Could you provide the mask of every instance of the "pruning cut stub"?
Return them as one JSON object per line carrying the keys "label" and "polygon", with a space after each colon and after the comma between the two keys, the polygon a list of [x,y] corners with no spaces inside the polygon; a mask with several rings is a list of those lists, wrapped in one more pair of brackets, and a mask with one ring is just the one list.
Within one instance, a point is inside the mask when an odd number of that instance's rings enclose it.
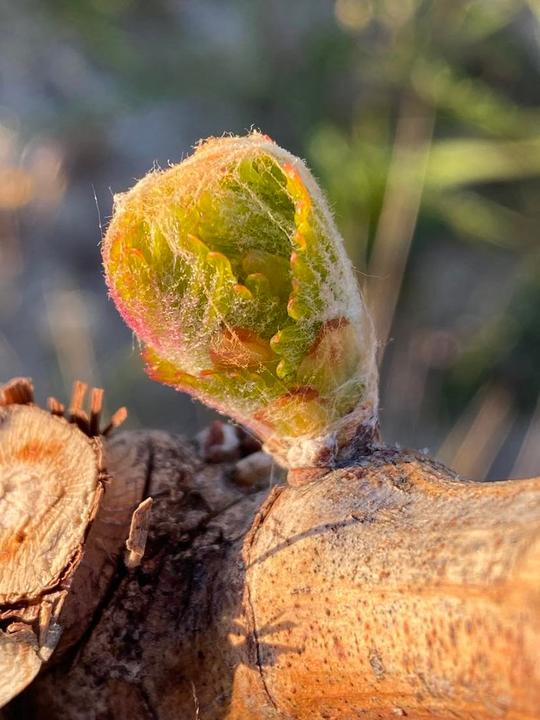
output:
{"label": "pruning cut stub", "polygon": [[115,197],[114,215],[104,240],[103,253],[107,284],[119,311],[141,341],[147,372],[151,377],[192,395],[255,431],[268,449],[288,468],[332,464],[341,448],[349,444],[360,428],[375,427],[377,402],[375,347],[371,325],[341,239],[320,189],[304,163],[258,132],[244,137],[213,138],[199,144],[191,158],[164,171],[153,171],[127,193]]}
{"label": "pruning cut stub", "polygon": [[61,616],[84,552],[88,534],[100,505],[106,478],[100,429],[102,390],[93,390],[89,415],[82,408],[87,385],[76,382],[66,418],[62,404],[53,398],[49,399],[49,413],[34,404],[32,382],[27,378],[16,378],[0,388],[0,707],[29,684],[56,648],[65,624]]}

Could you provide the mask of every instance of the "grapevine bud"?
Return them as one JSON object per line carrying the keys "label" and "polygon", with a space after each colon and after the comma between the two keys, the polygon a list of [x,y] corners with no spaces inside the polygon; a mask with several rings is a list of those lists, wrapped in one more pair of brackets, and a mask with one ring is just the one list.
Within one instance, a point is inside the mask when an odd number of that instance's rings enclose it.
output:
{"label": "grapevine bud", "polygon": [[253,430],[280,461],[291,468],[329,461],[360,427],[375,425],[377,403],[375,349],[371,325],[342,242],[322,193],[305,164],[257,132],[245,137],[225,137],[201,142],[192,156],[165,171],[152,171],[129,192],[115,197],[114,213],[102,247],[109,292],[123,317],[140,339],[149,376],[194,396]]}

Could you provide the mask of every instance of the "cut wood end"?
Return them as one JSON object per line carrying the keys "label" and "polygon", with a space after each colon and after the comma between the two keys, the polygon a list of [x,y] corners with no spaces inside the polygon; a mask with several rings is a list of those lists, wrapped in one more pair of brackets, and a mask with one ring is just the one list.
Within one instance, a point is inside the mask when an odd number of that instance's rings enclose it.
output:
{"label": "cut wood end", "polygon": [[101,454],[95,440],[90,439],[61,417],[56,417],[33,405],[10,405],[0,409],[0,517],[0,604],[38,600],[44,592],[55,588],[67,580],[78,561],[78,550],[83,544],[87,526],[93,516],[101,488]]}
{"label": "cut wood end", "polygon": [[[100,422],[103,399],[102,389],[91,390],[89,413],[83,407],[88,387],[82,382],[75,383],[66,418],[63,404],[54,398],[48,398],[48,411],[35,406],[31,380],[25,378],[15,378],[0,388],[0,584],[0,677],[0,707],[21,691],[35,677],[42,663],[48,660],[57,645],[61,632],[58,621],[74,575],[82,558],[88,531],[95,517],[103,492],[103,481],[107,478],[103,464]],[[114,414],[106,430],[117,427],[127,414],[124,408]],[[140,528],[139,546],[144,550],[144,527]]]}

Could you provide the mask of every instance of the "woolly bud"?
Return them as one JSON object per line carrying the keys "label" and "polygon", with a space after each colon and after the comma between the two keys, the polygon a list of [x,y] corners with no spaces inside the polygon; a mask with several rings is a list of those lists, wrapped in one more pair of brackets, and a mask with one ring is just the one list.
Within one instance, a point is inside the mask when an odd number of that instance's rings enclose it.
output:
{"label": "woolly bud", "polygon": [[194,396],[253,430],[285,466],[296,467],[328,462],[362,425],[374,425],[376,410],[376,375],[372,329],[339,234],[320,190],[305,164],[257,132],[245,137],[225,137],[201,142],[192,156],[165,171],[152,171],[129,192],[115,197],[114,215],[104,240],[103,253],[108,288],[121,314],[140,340],[149,376]]}

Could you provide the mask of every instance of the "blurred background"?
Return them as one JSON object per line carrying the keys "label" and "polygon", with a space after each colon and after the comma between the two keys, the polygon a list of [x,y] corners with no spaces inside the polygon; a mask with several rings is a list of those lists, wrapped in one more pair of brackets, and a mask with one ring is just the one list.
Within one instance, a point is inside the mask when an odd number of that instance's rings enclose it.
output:
{"label": "blurred background", "polygon": [[110,215],[113,194],[125,190],[155,164],[163,167],[184,157],[200,137],[256,127],[307,161],[327,192],[372,309],[380,340],[382,426],[387,441],[428,450],[467,476],[492,479],[540,474],[540,6],[539,0],[231,0],[0,0],[0,380],[15,375],[32,375],[41,402],[50,394],[66,399],[75,377],[106,388],[108,411],[126,403],[130,411],[128,427],[149,426],[192,434],[213,415],[192,401],[145,378],[135,342],[107,298],[100,265],[99,242]]}

